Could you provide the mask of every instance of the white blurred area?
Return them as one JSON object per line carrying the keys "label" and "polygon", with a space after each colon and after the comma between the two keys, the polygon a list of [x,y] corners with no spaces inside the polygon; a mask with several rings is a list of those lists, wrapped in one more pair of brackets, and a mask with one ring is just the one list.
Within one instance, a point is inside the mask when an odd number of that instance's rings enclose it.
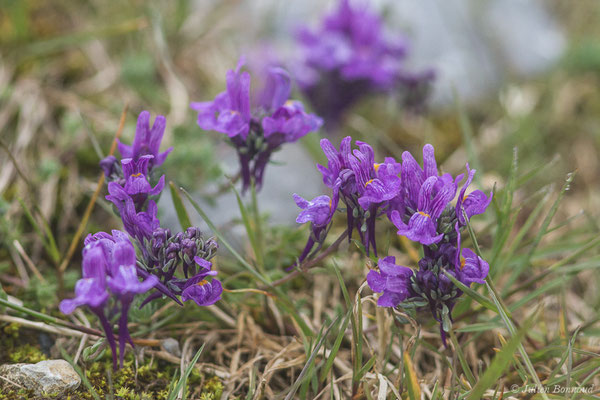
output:
{"label": "white blurred area", "polygon": [[[408,63],[417,70],[432,67],[437,71],[437,76],[431,102],[435,108],[452,102],[454,89],[466,104],[477,102],[494,92],[508,79],[530,78],[549,69],[559,59],[566,47],[566,37],[542,0],[354,0],[354,4],[365,4],[383,15],[387,29],[392,32],[400,32],[407,36],[411,45],[411,54]],[[269,0],[256,0],[242,3],[240,12],[253,14],[253,18],[262,21],[268,21],[269,40],[275,40],[278,51],[289,52],[293,49],[290,37],[294,27],[305,24],[316,27],[320,16],[334,8],[338,0],[326,1],[313,0],[293,1]]]}

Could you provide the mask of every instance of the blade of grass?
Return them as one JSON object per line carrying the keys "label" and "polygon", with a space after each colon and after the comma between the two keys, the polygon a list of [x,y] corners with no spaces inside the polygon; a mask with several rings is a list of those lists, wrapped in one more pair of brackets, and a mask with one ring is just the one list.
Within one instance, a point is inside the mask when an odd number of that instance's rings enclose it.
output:
{"label": "blade of grass", "polygon": [[452,329],[450,329],[449,332],[450,338],[453,345],[456,353],[458,357],[459,362],[466,377],[472,388],[476,384],[476,380],[466,360],[465,356],[459,343]]}
{"label": "blade of grass", "polygon": [[543,237],[546,233],[552,220],[555,215],[562,200],[569,188],[577,172],[572,172],[567,175],[567,178],[557,197],[543,221],[541,226],[526,256],[513,270],[513,272],[505,284],[506,287],[510,287],[516,281],[530,261],[536,249],[540,243]]}
{"label": "blade of grass", "polygon": [[188,228],[192,226],[190,219],[184,204],[180,195],[174,183],[171,180],[169,183],[170,191],[174,207],[181,227],[184,231]]}
{"label": "blade of grass", "polygon": [[266,286],[274,291],[277,295],[277,301],[284,309],[284,310],[290,314],[301,329],[301,334],[304,336],[311,336],[314,334],[302,318],[298,314],[293,304],[286,294],[279,288],[271,285],[270,281],[261,274],[240,255],[215,225],[205,212],[185,189],[181,188],[180,189],[186,196],[194,208],[213,232],[231,253],[249,272]]}
{"label": "blade of grass", "polygon": [[320,337],[312,351],[305,365],[288,393],[285,398],[285,400],[289,400],[293,398],[296,392],[299,388],[312,365],[320,349],[329,333],[334,325],[336,324],[340,317],[340,315],[338,315],[335,320],[331,323],[323,335]]}
{"label": "blade of grass", "polygon": [[[463,138],[463,140],[469,161],[473,168],[481,172],[484,172],[481,168],[481,164],[473,143],[473,138],[474,136],[472,127],[467,114],[463,107],[462,103],[456,90],[453,90],[454,103],[459,119],[460,128]],[[476,174],[476,181],[482,174]]]}
{"label": "blade of grass", "polygon": [[324,367],[321,372],[321,377],[320,381],[324,382],[332,367],[340,347],[350,320],[350,316],[351,312],[349,311],[346,315],[334,342],[334,343],[330,351],[329,357],[327,359]]}
{"label": "blade of grass", "polygon": [[487,298],[476,291],[465,285],[450,274],[444,269],[443,272],[457,287],[474,300],[481,305],[486,308],[497,313],[498,313],[497,307]]}
{"label": "blade of grass", "polygon": [[[521,329],[513,335],[507,343],[495,357],[490,365],[483,374],[475,385],[466,400],[481,400],[485,391],[494,386],[497,381],[513,359],[513,355],[517,349],[521,344],[526,332],[531,326],[533,319],[532,317],[526,321]],[[547,395],[543,397],[547,399]]]}
{"label": "blade of grass", "polygon": [[183,399],[185,399],[185,388],[186,382],[194,367],[203,351],[205,344],[203,344],[197,352],[186,369],[184,373],[173,390],[169,394],[167,400],[175,400],[180,392],[180,391],[184,391],[183,395]]}
{"label": "blade of grass", "polygon": [[258,206],[257,196],[256,189],[256,185],[254,180],[252,180],[251,189],[252,207],[252,211],[254,220],[255,245],[254,250],[257,262],[258,268],[264,273],[265,269],[264,262],[264,239],[260,214]]}
{"label": "blade of grass", "polygon": [[[247,235],[254,253],[256,261],[259,266],[262,266],[262,260],[258,261],[262,254],[263,253],[258,251],[258,247],[257,240],[254,229],[253,229],[249,214],[245,206],[239,193],[232,182],[230,185],[236,197],[238,205],[244,226],[246,230]],[[260,272],[264,274],[264,270]]]}
{"label": "blade of grass", "polygon": [[411,359],[407,352],[404,352],[403,356],[404,372],[407,379],[406,379],[408,395],[410,400],[421,400],[421,392]]}

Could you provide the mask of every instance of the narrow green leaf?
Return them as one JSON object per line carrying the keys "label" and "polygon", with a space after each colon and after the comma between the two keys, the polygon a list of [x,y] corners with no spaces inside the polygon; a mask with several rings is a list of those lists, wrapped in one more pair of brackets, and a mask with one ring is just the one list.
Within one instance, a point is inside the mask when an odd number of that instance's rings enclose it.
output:
{"label": "narrow green leaf", "polygon": [[407,352],[404,352],[403,356],[404,372],[407,379],[405,380],[407,388],[408,394],[410,400],[421,400],[421,393],[416,374],[413,367],[411,359]]}
{"label": "narrow green leaf", "polygon": [[357,372],[356,376],[356,380],[357,382],[361,380],[364,375],[365,374],[372,368],[375,363],[377,356],[373,355],[361,369]]}
{"label": "narrow green leaf", "polygon": [[320,381],[324,382],[332,367],[340,347],[350,320],[350,315],[351,311],[348,311],[341,326],[337,336],[331,349],[330,354],[326,361],[325,365],[321,372],[321,377]]}
{"label": "narrow green leaf", "polygon": [[285,400],[291,400],[298,389],[302,383],[314,362],[317,355],[326,338],[330,332],[333,326],[336,324],[340,317],[340,315],[338,315],[335,320],[331,323],[325,332],[320,338],[314,348],[301,372],[288,393],[285,398]]}
{"label": "narrow green leaf", "polygon": [[184,204],[180,195],[174,183],[171,180],[169,183],[170,191],[174,207],[181,227],[184,231],[188,228],[192,226],[190,219]]}
{"label": "narrow green leaf", "polygon": [[450,328],[449,333],[451,341],[453,344],[455,351],[457,355],[463,371],[468,381],[472,386],[476,384],[476,380],[467,362],[461,347],[452,329]]}
{"label": "narrow green leaf", "polygon": [[174,390],[169,393],[168,400],[175,400],[183,387],[184,394],[183,392],[183,397],[185,400],[185,388],[186,382],[193,369],[199,358],[204,348],[205,344],[203,344],[197,352],[193,358],[175,387]]}
{"label": "narrow green leaf", "polygon": [[461,290],[471,298],[477,302],[484,307],[494,312],[498,313],[497,307],[487,298],[482,295],[476,291],[465,285],[459,281],[453,276],[444,270],[444,274]]}
{"label": "narrow green leaf", "polygon": [[555,215],[562,200],[569,188],[577,172],[574,172],[567,175],[567,178],[557,197],[543,221],[541,226],[532,244],[526,257],[514,268],[513,272],[506,283],[506,287],[510,287],[516,281],[530,261],[537,247],[546,233],[552,220]]}
{"label": "narrow green leaf", "polygon": [[466,400],[481,400],[485,391],[493,387],[511,362],[514,354],[517,349],[521,344],[527,330],[531,327],[533,318],[530,318],[516,334],[511,337],[511,338],[496,356],[495,356],[490,365],[479,379],[479,380],[475,385]]}

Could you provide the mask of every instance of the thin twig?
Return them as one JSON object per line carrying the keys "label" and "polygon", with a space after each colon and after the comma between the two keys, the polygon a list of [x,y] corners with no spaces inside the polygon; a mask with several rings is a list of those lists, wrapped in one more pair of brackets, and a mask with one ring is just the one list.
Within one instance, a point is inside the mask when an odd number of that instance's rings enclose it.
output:
{"label": "thin twig", "polygon": [[302,264],[296,269],[284,277],[271,283],[270,286],[275,287],[287,282],[293,279],[299,275],[307,271],[315,266],[339,247],[339,246],[348,235],[348,230],[346,229],[338,238],[334,243],[333,243],[324,251],[317,257],[314,259]]}
{"label": "thin twig", "polygon": [[39,281],[43,283],[47,283],[47,281],[40,272],[32,261],[27,255],[19,241],[15,239],[13,242],[13,244],[17,251],[23,259],[25,263],[31,270],[38,279]]}
{"label": "thin twig", "polygon": [[[78,246],[79,242],[95,204],[96,201],[104,185],[105,177],[103,172],[98,180],[95,192],[93,194],[90,200],[76,232],[72,240],[66,255],[59,267],[59,273],[62,274],[66,269],[75,251]],[[125,122],[128,105],[126,104],[123,109],[120,120],[118,129],[108,154],[109,156],[113,154],[117,146],[117,142],[121,135]]]}

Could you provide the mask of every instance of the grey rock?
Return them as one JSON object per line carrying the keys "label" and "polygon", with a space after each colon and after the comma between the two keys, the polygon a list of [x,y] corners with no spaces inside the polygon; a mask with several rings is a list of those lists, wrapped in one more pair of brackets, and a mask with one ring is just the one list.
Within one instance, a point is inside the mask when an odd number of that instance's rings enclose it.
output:
{"label": "grey rock", "polygon": [[167,338],[163,340],[161,340],[161,345],[164,350],[170,354],[176,357],[181,357],[181,350],[179,344],[179,342],[173,338]]}
{"label": "grey rock", "polygon": [[3,384],[10,385],[9,381],[33,391],[37,395],[50,394],[59,396],[78,388],[81,382],[81,378],[69,363],[64,360],[59,359],[57,360],[47,360],[32,364],[19,363],[17,364],[7,364],[0,366],[0,374],[3,378]]}

